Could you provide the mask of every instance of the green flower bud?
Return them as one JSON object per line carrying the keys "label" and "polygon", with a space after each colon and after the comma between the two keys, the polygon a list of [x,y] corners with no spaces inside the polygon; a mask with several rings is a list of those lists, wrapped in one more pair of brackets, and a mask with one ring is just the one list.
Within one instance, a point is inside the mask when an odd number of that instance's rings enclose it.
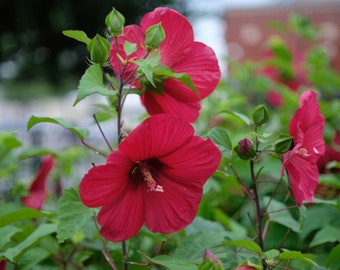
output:
{"label": "green flower bud", "polygon": [[93,39],[91,39],[87,45],[87,48],[90,54],[91,60],[95,63],[103,64],[107,61],[110,49],[110,44],[108,40],[103,37],[97,34]]}
{"label": "green flower bud", "polygon": [[113,8],[111,12],[107,15],[105,19],[105,23],[107,27],[109,34],[116,37],[120,35],[123,31],[125,20],[124,16],[114,8]]}
{"label": "green flower bud", "polygon": [[252,158],[256,156],[256,152],[253,147],[253,144],[251,140],[247,138],[244,138],[239,141],[238,145],[234,147],[234,150],[241,159],[247,160]]}
{"label": "green flower bud", "polygon": [[257,126],[260,126],[266,123],[269,119],[269,112],[265,105],[260,105],[256,107],[252,114],[254,124]]}
{"label": "green flower bud", "polygon": [[158,48],[165,38],[165,33],[164,29],[161,24],[161,22],[150,27],[146,30],[146,34],[145,43],[148,50],[152,50]]}
{"label": "green flower bud", "polygon": [[280,135],[278,140],[276,141],[275,146],[275,151],[279,154],[285,153],[286,152],[291,149],[291,148],[293,144],[293,138],[291,136],[285,135]]}

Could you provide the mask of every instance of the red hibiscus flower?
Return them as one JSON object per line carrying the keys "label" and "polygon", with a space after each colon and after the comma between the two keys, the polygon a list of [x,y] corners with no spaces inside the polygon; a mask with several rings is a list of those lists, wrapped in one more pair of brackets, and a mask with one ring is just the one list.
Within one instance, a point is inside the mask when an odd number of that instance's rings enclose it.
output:
{"label": "red hibiscus flower", "polygon": [[39,210],[41,210],[46,197],[46,181],[48,176],[50,172],[54,166],[54,160],[53,156],[49,155],[44,158],[35,177],[35,178],[32,182],[29,187],[29,195],[23,198],[22,199],[23,204],[27,207],[33,208]]}
{"label": "red hibiscus flower", "polygon": [[[221,75],[216,56],[211,48],[202,43],[194,41],[194,36],[192,26],[186,18],[176,11],[165,7],[160,7],[151,12],[147,13],[142,19],[139,26],[135,25],[129,25],[124,28],[123,35],[118,38],[118,53],[127,63],[125,66],[117,60],[117,51],[115,40],[112,41],[111,48],[110,57],[112,68],[117,75],[123,70],[123,77],[128,84],[131,84],[140,89],[142,88],[139,80],[133,79],[137,66],[133,61],[143,59],[147,54],[145,43],[145,34],[147,29],[151,26],[160,23],[165,31],[165,39],[157,49],[148,53],[148,57],[152,57],[160,53],[160,64],[172,70],[177,73],[184,73],[190,76],[197,91],[191,89],[177,79],[164,77],[154,78],[157,87],[148,87],[143,93],[141,100],[149,114],[154,115],[154,114],[165,113],[180,116],[193,123],[198,117],[200,108],[200,100],[211,94],[216,87],[220,79]],[[124,44],[127,42],[136,44],[136,51],[128,56],[124,50]]]}
{"label": "red hibiscus flower", "polygon": [[293,196],[300,206],[304,200],[311,202],[314,200],[314,195],[318,182],[319,173],[317,163],[319,157],[323,155],[325,151],[325,146],[323,138],[323,129],[325,122],[324,118],[320,113],[320,107],[317,101],[315,92],[309,90],[303,93],[300,98],[299,107],[290,122],[290,135],[293,137],[294,145],[293,149],[283,154],[283,164],[281,174],[282,177],[285,169],[287,170],[292,188]]}
{"label": "red hibiscus flower", "polygon": [[110,241],[116,242],[128,239],[136,234],[144,223],[151,232],[169,233],[180,230],[192,222],[196,214],[202,194],[202,188],[207,179],[214,173],[220,161],[221,155],[217,148],[210,139],[206,140],[194,135],[194,129],[186,120],[173,116],[162,114],[152,116],[144,121],[126,137],[119,147],[108,156],[106,164],[91,168],[81,181],[79,191],[82,202],[88,207],[101,207],[98,217],[98,221],[101,226],[100,234]]}

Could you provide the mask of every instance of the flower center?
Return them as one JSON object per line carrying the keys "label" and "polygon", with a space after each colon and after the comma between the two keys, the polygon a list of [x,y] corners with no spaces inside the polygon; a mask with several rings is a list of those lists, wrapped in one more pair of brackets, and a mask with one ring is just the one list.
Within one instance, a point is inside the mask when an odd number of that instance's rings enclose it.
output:
{"label": "flower center", "polygon": [[159,185],[155,179],[151,171],[151,166],[149,166],[147,162],[143,161],[141,162],[136,162],[131,172],[131,176],[133,180],[137,183],[146,183],[147,187],[147,191],[164,192],[163,186]]}
{"label": "flower center", "polygon": [[307,149],[301,147],[301,149],[300,147],[297,151],[297,154],[303,157],[308,157],[309,156],[308,151]]}

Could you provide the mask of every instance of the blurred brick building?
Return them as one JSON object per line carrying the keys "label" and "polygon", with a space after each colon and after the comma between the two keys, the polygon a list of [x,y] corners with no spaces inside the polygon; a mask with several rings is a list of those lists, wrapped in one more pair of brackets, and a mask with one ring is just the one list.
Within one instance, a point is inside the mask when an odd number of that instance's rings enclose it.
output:
{"label": "blurred brick building", "polygon": [[316,42],[325,46],[329,55],[333,67],[340,71],[340,0],[297,0],[295,1],[283,1],[284,4],[276,5],[266,7],[247,9],[240,9],[228,10],[225,15],[225,19],[227,24],[226,39],[228,50],[228,54],[232,59],[240,61],[245,60],[258,60],[262,58],[266,48],[266,42],[268,38],[274,35],[278,35],[282,37],[292,49],[297,48],[302,49],[311,45],[311,43],[302,43],[295,35],[283,35],[278,31],[270,27],[270,23],[277,22],[287,25],[289,14],[294,13],[302,14],[308,16],[311,20],[313,25],[317,26],[320,32],[320,36]]}

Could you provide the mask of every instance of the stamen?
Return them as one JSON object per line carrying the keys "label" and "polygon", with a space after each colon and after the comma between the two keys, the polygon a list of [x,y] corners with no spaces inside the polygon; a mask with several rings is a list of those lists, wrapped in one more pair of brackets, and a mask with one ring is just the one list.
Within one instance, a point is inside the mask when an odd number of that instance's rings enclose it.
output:
{"label": "stamen", "polygon": [[155,179],[153,177],[149,169],[145,166],[141,165],[140,167],[140,171],[143,177],[143,180],[146,181],[148,189],[146,190],[149,191],[164,192],[164,190],[162,186],[158,184],[157,183]]}
{"label": "stamen", "polygon": [[320,154],[320,153],[314,146],[313,150],[315,154]]}
{"label": "stamen", "polygon": [[308,150],[304,148],[300,148],[297,150],[297,154],[302,155],[300,156],[305,157],[309,156],[308,151]]}

